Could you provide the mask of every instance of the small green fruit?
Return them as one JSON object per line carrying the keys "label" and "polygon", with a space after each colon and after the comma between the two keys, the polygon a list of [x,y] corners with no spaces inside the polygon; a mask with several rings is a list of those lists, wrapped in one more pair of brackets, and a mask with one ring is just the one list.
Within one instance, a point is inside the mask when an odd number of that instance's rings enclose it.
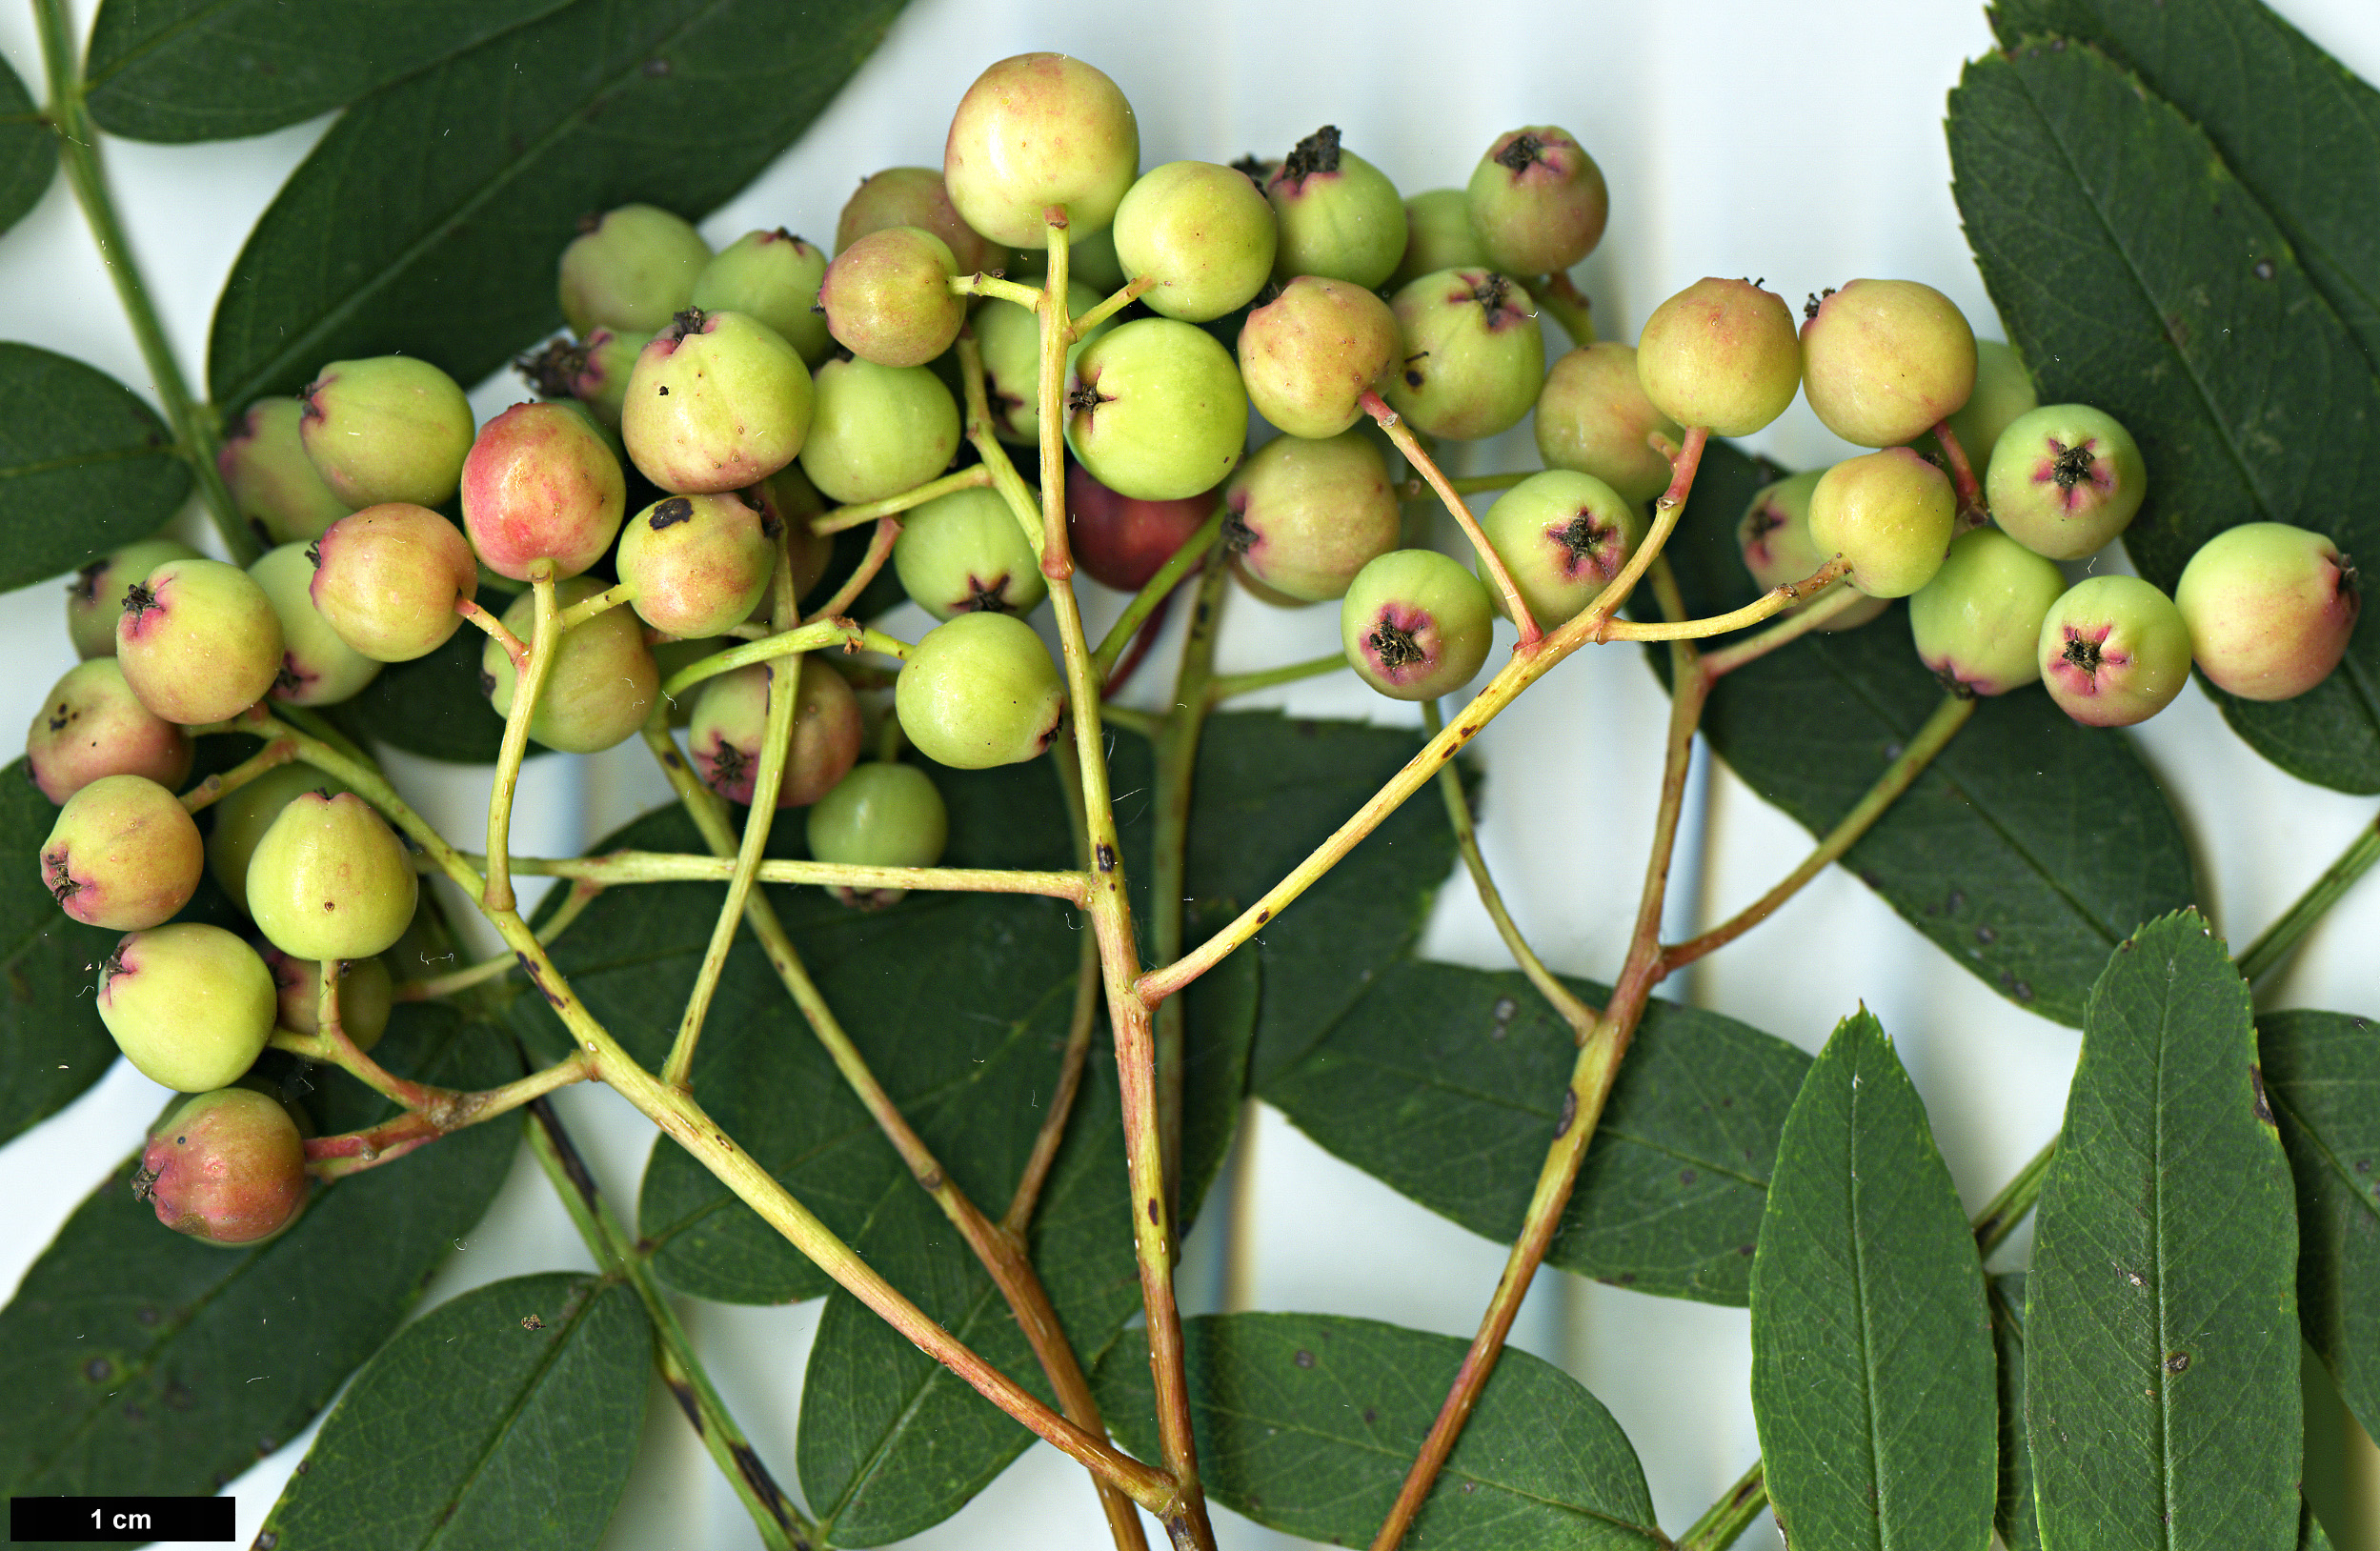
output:
{"label": "small green fruit", "polygon": [[773,530],[741,492],[720,494],[673,495],[647,507],[625,525],[615,560],[620,581],[634,589],[631,603],[638,616],[662,633],[686,639],[716,635],[744,621],[764,601],[776,560]]}
{"label": "small green fruit", "polygon": [[967,225],[992,241],[1019,249],[1046,249],[1045,209],[1064,206],[1071,240],[1105,230],[1139,171],[1139,137],[1132,109],[1113,81],[1094,67],[1063,54],[1043,52],[1017,55],[994,64],[974,82],[958,106],[946,138],[943,178],[951,202]]}
{"label": "small green fruit", "polygon": [[1351,667],[1376,691],[1394,699],[1423,700],[1446,695],[1466,686],[1484,664],[1492,638],[1492,602],[1485,589],[1468,569],[1433,550],[1400,550],[1375,558],[1358,574],[1341,602],[1341,624],[1342,645]]}
{"label": "small green fruit", "polygon": [[1405,198],[1407,238],[1402,257],[1383,288],[1392,293],[1422,275],[1448,269],[1495,269],[1469,219],[1467,191],[1439,188]]}
{"label": "small green fruit", "polygon": [[1336,436],[1363,417],[1361,395],[1385,388],[1402,351],[1397,316],[1374,292],[1346,281],[1302,275],[1291,279],[1271,301],[1251,311],[1240,331],[1237,347],[1240,369],[1250,402],[1264,418],[1292,436],[1315,439]]}
{"label": "small green fruit", "polygon": [[[1506,567],[1538,626],[1549,633],[1583,611],[1616,578],[1648,530],[1644,514],[1600,478],[1567,470],[1551,470],[1529,476],[1498,498],[1482,520],[1482,532]],[[1505,611],[1501,594],[1492,586],[1483,555],[1475,565],[1500,614]]]}
{"label": "small green fruit", "polygon": [[462,623],[456,603],[474,595],[478,572],[470,541],[450,520],[427,508],[401,502],[364,509],[335,523],[309,552],[316,570],[309,591],[314,609],[350,647],[381,663],[414,660],[441,647]]}
{"label": "small green fruit", "polygon": [[1684,427],[1704,426],[1714,435],[1743,437],[1770,424],[1790,405],[1800,382],[1801,351],[1789,310],[1782,298],[1745,280],[1706,277],[1664,302],[1648,319],[1637,346],[1640,385],[1660,412]]}
{"label": "small green fruit", "polygon": [[249,572],[269,597],[279,622],[284,642],[283,665],[270,695],[274,701],[304,706],[330,705],[351,698],[376,677],[383,664],[351,646],[317,611],[309,594],[318,572],[309,544],[289,543],[270,552],[252,565]]}
{"label": "small green fruit", "polygon": [[1078,460],[1101,483],[1128,497],[1150,500],[1180,499],[1211,489],[1227,476],[1240,460],[1246,440],[1248,399],[1236,364],[1221,345],[1197,326],[1159,316],[1122,324],[1080,352],[1070,371],[1065,436]]}
{"label": "small green fruit", "polygon": [[928,632],[900,671],[896,687],[896,707],[903,732],[921,753],[942,764],[961,769],[980,769],[1019,762],[1041,754],[1059,728],[1067,706],[1064,686],[1044,644],[1031,627],[1010,615],[988,613],[962,614]]}
{"label": "small green fruit", "polygon": [[246,875],[246,898],[250,914],[269,940],[291,957],[322,960],[371,957],[394,945],[411,922],[417,899],[418,879],[403,844],[378,813],[352,792],[327,797],[309,791],[290,800],[257,844]]}
{"label": "small green fruit", "polygon": [[229,931],[200,923],[174,923],[125,936],[101,966],[96,1003],[103,1021],[128,1059],[143,1075],[168,1088],[195,1094],[230,1085],[249,1069],[269,1041],[278,1005],[272,975],[256,953]]}
{"label": "small green fruit", "polygon": [[1484,270],[1443,271],[1414,280],[1397,293],[1391,305],[1402,337],[1402,359],[1388,378],[1383,397],[1398,413],[1426,434],[1462,439],[1490,437],[1520,423],[1536,401],[1544,371],[1542,334],[1531,297],[1506,276]]}
{"label": "small green fruit", "polygon": [[302,392],[300,432],[303,449],[327,486],[352,510],[397,500],[435,508],[455,496],[474,432],[473,412],[460,387],[440,369],[417,358],[393,355],[329,363]]}
{"label": "small green fruit", "polygon": [[895,167],[867,177],[841,209],[836,231],[835,247],[837,253],[871,232],[898,226],[920,227],[941,238],[949,247],[962,273],[1008,272],[1015,258],[1006,249],[986,239],[962,220],[952,203],[939,170],[920,167]]}
{"label": "small green fruit", "polygon": [[237,567],[207,558],[167,561],[128,593],[117,627],[117,657],[131,689],[150,710],[165,719],[188,726],[228,720],[267,695],[281,672],[285,643],[274,607],[258,582]]}
{"label": "small green fruit", "polygon": [[[1763,592],[1804,580],[1818,571],[1828,555],[1822,554],[1809,535],[1809,501],[1824,471],[1806,471],[1767,485],[1755,494],[1737,528],[1738,547],[1747,571]],[[1888,598],[1863,595],[1860,601],[1841,608],[1816,628],[1823,633],[1846,631],[1873,620],[1888,607]],[[1781,611],[1781,616],[1798,613],[1815,601],[1815,596]],[[1848,585],[1840,580],[1825,591],[1828,594]]]}
{"label": "small green fruit", "polygon": [[1265,198],[1241,172],[1210,162],[1178,161],[1152,170],[1133,184],[1116,212],[1113,235],[1119,263],[1127,279],[1150,278],[1154,283],[1141,299],[1160,315],[1196,323],[1219,317],[1250,302],[1272,272],[1277,243],[1274,214]]}
{"label": "small green fruit", "polygon": [[[642,724],[659,692],[659,670],[643,636],[643,626],[632,610],[615,607],[571,629],[557,649],[529,725],[529,737],[545,746],[565,753],[595,753],[614,746],[634,735]],[[516,679],[512,659],[493,637],[483,647],[480,684],[499,716],[510,715]],[[501,620],[524,644],[534,644],[536,634],[534,592],[525,592],[508,607]],[[556,601],[563,609],[605,590],[599,581],[581,575],[556,585]]]}
{"label": "small green fruit", "polygon": [[[939,793],[926,773],[913,765],[868,761],[857,765],[811,809],[806,827],[809,847],[815,859],[835,864],[889,867],[932,867],[941,858],[948,836],[947,809]],[[833,891],[846,905],[871,910],[886,909],[906,892],[898,889],[864,890],[837,887]]]}
{"label": "small green fruit", "polygon": [[[1964,406],[1949,416],[1949,426],[1978,480],[1987,473],[1992,451],[2008,425],[2039,406],[2038,393],[2019,352],[2012,346],[1997,340],[1976,340],[1976,372],[1974,388]],[[1919,439],[1920,452],[1930,451],[1934,445],[1930,435]]]}
{"label": "small green fruit", "polygon": [[2209,679],[2230,695],[2260,701],[2290,698],[2310,689],[2327,677],[2343,657],[2359,615],[2360,595],[2353,565],[2326,535],[2289,525],[2258,521],[2235,526],[2209,539],[2188,562],[2174,597],[2189,632],[2194,658]]}
{"label": "small green fruit", "polygon": [[801,453],[801,470],[825,496],[841,503],[869,502],[904,492],[941,474],[957,449],[960,433],[959,411],[948,388],[926,367],[894,368],[856,359],[829,361],[817,373],[811,433]]}
{"label": "small green fruit", "polygon": [[1222,538],[1241,577],[1268,598],[1291,605],[1341,598],[1357,574],[1373,560],[1396,548],[1401,533],[1401,509],[1380,453],[1362,433],[1350,433],[1319,441],[1285,435],[1268,443],[1240,468],[1223,493],[1227,510]]}
{"label": "small green fruit", "polygon": [[1850,563],[1849,583],[1875,597],[1904,597],[1923,587],[1941,567],[1954,531],[1956,502],[1947,475],[1906,447],[1895,447],[1836,464],[1823,475],[1810,495],[1809,536],[1822,555],[1843,554]]}
{"label": "small green fruit", "polygon": [[1341,147],[1339,129],[1326,125],[1299,143],[1269,180],[1265,190],[1279,226],[1275,271],[1284,278],[1303,274],[1348,281],[1367,289],[1381,287],[1397,269],[1406,243],[1405,209],[1392,182],[1379,169]]}
{"label": "small green fruit", "polygon": [[559,304],[574,332],[583,335],[599,326],[624,332],[655,332],[692,303],[692,290],[713,254],[691,222],[651,205],[630,203],[582,224],[581,234],[566,247],[560,259]]}
{"label": "small green fruit", "polygon": [[187,545],[168,539],[148,539],[129,545],[80,568],[67,589],[67,617],[69,634],[78,656],[85,659],[115,655],[115,632],[131,589],[145,580],[151,571],[170,560],[200,558],[199,553]]}
{"label": "small green fruit", "polygon": [[1567,131],[1553,126],[1531,126],[1501,135],[1473,171],[1466,192],[1466,214],[1490,267],[1504,273],[1526,276],[1564,271],[1583,260],[1600,242],[1608,215],[1608,191],[1599,167]]}
{"label": "small green fruit", "polygon": [[305,453],[300,429],[303,406],[293,397],[266,397],[253,402],[227,435],[217,457],[218,470],[240,515],[270,544],[312,540],[351,509],[330,487]]}
{"label": "small green fruit", "polygon": [[695,282],[688,306],[705,312],[733,312],[750,315],[783,338],[813,371],[831,353],[834,345],[824,317],[813,310],[827,265],[827,256],[806,241],[781,229],[751,232],[712,257]]}
{"label": "small green fruit", "polygon": [[817,297],[833,338],[857,356],[882,366],[899,368],[921,366],[947,351],[965,320],[967,298],[953,292],[950,283],[959,272],[950,248],[939,236],[915,226],[898,226],[868,233],[839,252],[824,272]]}
{"label": "small green fruit", "polygon": [[[376,957],[341,961],[339,972],[338,1011],[342,1030],[358,1048],[369,1053],[382,1038],[393,1009],[394,983],[384,958]],[[292,957],[277,949],[268,949],[263,957],[275,981],[278,1001],[278,1027],[305,1036],[319,1033],[319,961]]]}
{"label": "small green fruit", "polygon": [[1928,582],[1909,597],[1909,619],[1920,660],[1953,693],[1993,696],[2039,679],[2038,643],[2043,620],[2067,586],[2057,565],[2025,549],[1997,529],[1987,527],[1965,534],[1953,541],[1942,567]]}
{"label": "small green fruit", "polygon": [[714,494],[755,484],[785,466],[801,451],[814,415],[814,389],[810,373],[790,343],[749,315],[732,312],[706,313],[689,309],[655,336],[638,356],[622,408],[621,433],[629,457],[647,478],[670,494]]}
{"label": "small green fruit", "polygon": [[247,869],[258,843],[288,803],[302,793],[314,792],[327,796],[346,792],[350,788],[311,764],[292,763],[269,771],[220,797],[209,810],[214,820],[206,843],[207,866],[219,887],[233,901],[245,909]]}
{"label": "small green fruit", "polygon": [[2098,551],[2127,529],[2146,495],[2148,474],[2136,442],[2115,418],[2088,405],[2045,405],[2011,421],[1992,450],[1984,487],[1992,516],[2007,533],[2036,553],[2054,560],[2081,559]]}
{"label": "small green fruit", "polygon": [[1026,614],[1047,595],[1047,584],[1019,520],[998,491],[977,488],[953,492],[905,513],[892,557],[896,572],[907,595],[939,621],[974,610]]}
{"label": "small green fruit", "polygon": [[1662,494],[1673,479],[1670,461],[1650,445],[1648,437],[1657,433],[1675,444],[1684,436],[1681,427],[1654,405],[1640,383],[1637,350],[1616,342],[1602,341],[1564,353],[1547,373],[1534,408],[1533,433],[1540,453],[1548,468],[1568,469],[1602,479],[1631,503],[1642,505]]}
{"label": "small green fruit", "polygon": [[[982,357],[988,407],[996,433],[1003,440],[1025,446],[1039,446],[1039,329],[1036,312],[1001,298],[987,298],[977,310],[972,323]],[[1067,293],[1070,315],[1079,316],[1099,304],[1100,296],[1087,285],[1070,281]],[[1112,317],[1096,325],[1067,348],[1069,368],[1083,350],[1115,327]]]}
{"label": "small green fruit", "polygon": [[1880,448],[1909,441],[1967,404],[1975,383],[1978,354],[1972,331],[1953,302],[1933,288],[1913,281],[1857,279],[1811,303],[1801,333],[1803,385],[1812,410],[1828,429],[1853,444]]}
{"label": "small green fruit", "polygon": [[2112,574],[2088,577],[2057,599],[2045,618],[2037,642],[2040,672],[2050,695],[2076,722],[2092,726],[2129,726],[2148,719],[2170,703],[2188,680],[2191,639],[2179,609],[2155,586],[2133,576]]}

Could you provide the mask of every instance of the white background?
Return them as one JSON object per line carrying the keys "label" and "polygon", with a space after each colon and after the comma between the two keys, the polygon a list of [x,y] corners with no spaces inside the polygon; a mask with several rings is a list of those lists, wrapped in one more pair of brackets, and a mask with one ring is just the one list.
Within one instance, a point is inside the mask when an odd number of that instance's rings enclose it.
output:
{"label": "white background", "polygon": [[[1759,275],[1789,298],[1862,274],[1918,277],[1950,293],[1987,336],[1999,332],[1957,224],[1940,120],[1962,61],[1991,45],[1979,9],[1944,0],[1713,1],[1688,8],[1552,0],[1508,5],[1326,7],[1292,0],[1177,7],[918,0],[804,142],[704,227],[716,245],[761,225],[825,236],[855,180],[888,164],[938,164],[948,110],[985,63],[1028,49],[1075,52],[1112,73],[1138,109],[1144,162],[1278,153],[1326,120],[1407,191],[1460,183],[1498,131],[1527,122],[1566,126],[1599,157],[1613,192],[1610,235],[1578,272],[1608,337],[1628,339],[1661,298],[1704,273]],[[1863,998],[1894,1035],[1970,1209],[2055,1131],[2078,1037],[1990,995],[1839,870],[1806,890],[1774,924],[1666,989],[1812,1048]],[[1664,701],[1633,648],[1574,658],[1486,733],[1485,848],[1523,930],[1559,969],[1608,977],[1623,948],[1652,809]],[[1467,1337],[1497,1277],[1503,1254],[1330,1159],[1261,1106],[1184,1263],[1184,1306],[1348,1312]],[[1569,1368],[1611,1408],[1639,1449],[1664,1528],[1677,1534],[1755,1458],[1744,1311],[1638,1297],[1543,1272],[1515,1331],[1515,1343]],[[2215,921],[2236,945],[2250,939],[2346,845],[2375,805],[2296,784],[2250,755],[2194,689],[2136,738],[2188,821]],[[190,148],[106,147],[131,240],[191,380],[200,384],[211,303],[252,221],[328,119],[249,141]],[[72,352],[144,389],[149,380],[63,182],[0,247],[0,334]],[[67,1112],[0,1150],[0,1288],[12,1288],[26,1262],[154,1112],[161,1092],[122,1065]],[[778,1310],[689,1306],[714,1374],[778,1478],[792,1487],[797,1391],[817,1305]],[[1697,784],[1672,929],[1716,920],[1766,888],[1810,839],[1721,773]],[[674,1410],[659,1402],[608,1545],[740,1547],[757,1540]],[[1072,1465],[1039,1446],[966,1511],[914,1543],[945,1549],[1106,1545],[1092,1497]],[[517,850],[572,849],[667,796],[634,748],[587,761],[537,760],[525,782]],[[526,1155],[493,1212],[432,1286],[427,1305],[494,1278],[590,1262]],[[2380,884],[2366,884],[2269,988],[2265,1002],[2380,1013]],[[0,598],[9,659],[0,725],[29,722],[44,688],[71,664],[54,582]],[[1227,672],[1335,649],[1335,610],[1282,613],[1236,598],[1220,653]],[[561,1102],[616,1202],[630,1205],[652,1132],[606,1091],[571,1091]],[[2380,10],[2366,0],[2289,0],[2279,9],[2367,77],[2380,77]],[[1460,872],[1442,895],[1423,945],[1434,956],[1491,967],[1509,962]],[[474,832],[485,787],[401,759],[397,778],[452,835]],[[1342,676],[1268,695],[1301,714],[1409,719]],[[1799,405],[1752,445],[1801,467],[1842,450]],[[248,1540],[312,1436],[309,1432],[233,1483]],[[0,9],[0,51],[29,83],[42,78],[29,15]],[[1525,430],[1473,453],[1477,470],[1527,466]],[[1226,1546],[1299,1544],[1220,1512]],[[474,393],[483,415],[521,395],[501,379]],[[2360,1464],[2368,1516],[2380,1518],[2380,1466]],[[1742,1544],[1774,1546],[1765,1522]]]}

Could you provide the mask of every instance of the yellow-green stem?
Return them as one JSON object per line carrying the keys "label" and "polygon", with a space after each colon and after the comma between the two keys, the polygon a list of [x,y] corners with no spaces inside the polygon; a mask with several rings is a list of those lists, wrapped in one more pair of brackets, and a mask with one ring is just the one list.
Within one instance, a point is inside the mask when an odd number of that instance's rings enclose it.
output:
{"label": "yellow-green stem", "polygon": [[495,616],[469,597],[458,597],[454,605],[456,614],[488,635],[506,653],[514,667],[516,676],[526,672],[529,654],[529,647]]}
{"label": "yellow-green stem", "polygon": [[852,649],[861,646],[867,632],[845,618],[825,618],[714,654],[683,668],[663,682],[660,693],[664,700],[676,700],[706,679],[757,663],[830,647]]}
{"label": "yellow-green stem", "polygon": [[984,487],[990,483],[990,469],[979,463],[894,495],[868,502],[837,507],[812,520],[811,531],[818,535],[831,534],[912,509],[943,495],[969,489]]}
{"label": "yellow-green stem", "polygon": [[1031,311],[1038,311],[1043,294],[1032,287],[983,272],[978,272],[971,274],[954,276],[949,283],[951,292],[960,295],[983,295],[1006,300]]}
{"label": "yellow-green stem", "polygon": [[[1706,638],[1737,630],[1769,617],[1836,584],[1848,572],[1848,563],[1838,555],[1809,577],[1774,588],[1750,604],[1719,615],[1694,619],[1638,622],[1616,619],[1609,620],[1601,634],[1602,641],[1659,641]],[[1862,596],[1844,585],[1842,594],[1852,600]],[[1835,603],[1828,615],[1848,604]]]}
{"label": "yellow-green stem", "polygon": [[[1038,872],[981,869],[881,867],[781,859],[762,860],[754,876],[763,883],[881,889],[1033,894],[1081,903],[1085,896],[1084,874],[1072,872]],[[733,875],[736,863],[726,856],[625,851],[580,857],[514,857],[511,868],[516,875],[565,877],[606,885],[724,880]]]}
{"label": "yellow-green stem", "polygon": [[1078,340],[1089,330],[1095,328],[1151,289],[1157,283],[1154,275],[1144,275],[1129,281],[1123,287],[1071,320],[1070,338]]}
{"label": "yellow-green stem", "polygon": [[[440,976],[401,982],[393,990],[395,1001],[426,1000],[454,994],[499,977],[518,967],[517,956],[506,953]],[[549,948],[605,889],[604,883],[581,879],[575,881],[564,899],[539,930],[539,937]],[[514,864],[515,873],[527,872],[516,857]]]}
{"label": "yellow-green stem", "polygon": [[1191,572],[1200,566],[1220,536],[1227,510],[1220,506],[1199,527],[1129,602],[1124,612],[1110,628],[1091,655],[1099,679],[1103,683],[1137,632]]}
{"label": "yellow-green stem", "polygon": [[1866,597],[1845,581],[1814,599],[1791,616],[1748,638],[1710,653],[1702,659],[1703,671],[1716,679],[1825,626],[1839,614],[1857,605]]}
{"label": "yellow-green stem", "polygon": [[1214,677],[1207,688],[1210,700],[1217,703],[1237,696],[1341,671],[1349,667],[1344,652],[1341,652],[1264,670]]}
{"label": "yellow-green stem", "polygon": [[583,623],[614,609],[634,602],[634,588],[624,581],[561,610],[556,616],[556,630],[565,634]]}
{"label": "yellow-green stem", "polygon": [[1525,657],[1544,637],[1503,560],[1488,540],[1466,503],[1409,429],[1378,393],[1366,391],[1360,398],[1361,406],[1373,417],[1408,463],[1438,493],[1446,510],[1453,515],[1489,573],[1490,583],[1500,596],[1505,616],[1514,621],[1520,635],[1516,649]]}
{"label": "yellow-green stem", "polygon": [[553,562],[539,559],[532,568],[534,633],[525,671],[516,675],[489,801],[486,854],[488,865],[481,901],[484,910],[510,912],[516,901],[509,875],[509,825],[520,770],[526,755],[530,725],[561,640]]}
{"label": "yellow-green stem", "polygon": [[994,487],[1004,497],[1024,532],[1038,562],[1045,550],[1045,534],[1034,494],[1022,479],[995,433],[988,407],[979,347],[970,329],[962,328],[957,346],[965,400],[965,435],[980,457]]}
{"label": "yellow-green stem", "polygon": [[291,762],[294,757],[295,746],[287,739],[269,739],[261,750],[230,770],[211,775],[183,794],[180,800],[186,811],[194,814],[272,770]]}

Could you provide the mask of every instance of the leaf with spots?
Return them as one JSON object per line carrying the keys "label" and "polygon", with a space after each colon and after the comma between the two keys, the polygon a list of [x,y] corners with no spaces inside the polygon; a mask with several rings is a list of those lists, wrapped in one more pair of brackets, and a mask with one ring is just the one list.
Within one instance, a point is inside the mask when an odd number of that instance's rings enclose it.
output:
{"label": "leaf with spots", "polygon": [[1785,1122],[1751,1280],[1752,1398],[1769,1494],[1790,1539],[1834,1548],[1925,1546],[1946,1551],[1984,1551],[1990,1540],[1996,1489],[1994,1359],[1980,1259],[1956,1191],[1932,1138],[1925,1108],[1882,1027],[1866,1010],[1841,1022],[1811,1067]]}
{"label": "leaf with spots", "polygon": [[80,567],[115,548],[148,537],[171,518],[192,487],[190,470],[174,453],[171,435],[152,407],[117,380],[76,359],[21,343],[0,342],[0,532],[8,534],[7,559],[0,562],[0,590],[14,590]]}
{"label": "leaf with spots", "polygon": [[[1330,1544],[1365,1545],[1384,1519],[1466,1352],[1465,1340],[1354,1318],[1298,1314],[1238,1314],[1184,1320],[1185,1359],[1201,1478],[1209,1497],[1270,1527]],[[1666,1549],[1635,1453],[1616,1421],[1592,1395],[1558,1368],[1523,1351],[1506,1349],[1410,1532],[1408,1543],[1447,1551],[1661,1551]],[[1144,1459],[1159,1459],[1151,1374],[1144,1338],[1135,1332],[1102,1361],[1097,1381],[1101,1404],[1119,1441]]]}
{"label": "leaf with spots", "polygon": [[2201,916],[2185,911],[2150,923],[2118,949],[2094,991],[2058,1146],[2041,1198],[2025,1309],[2027,1420],[2042,1542],[2062,1551],[2282,1551],[2297,1539],[2302,1427],[2295,1277],[2298,1246],[2289,1171],[2260,1078],[2248,987]]}
{"label": "leaf with spots", "polygon": [[26,859],[0,878],[0,1141],[16,1135],[62,1108],[104,1075],[118,1056],[117,1048],[99,1017],[92,996],[96,966],[120,935],[87,926],[65,915],[41,882],[34,862],[60,813],[32,784],[21,756],[0,772],[0,854]]}
{"label": "leaf with spots", "polygon": [[355,1551],[409,1551],[426,1544],[523,1551],[566,1551],[596,1543],[624,1485],[643,1424],[653,1353],[651,1326],[631,1285],[566,1272],[508,1279],[474,1289],[436,1308],[391,1340],[358,1374],[269,1515],[257,1545],[337,1545]]}

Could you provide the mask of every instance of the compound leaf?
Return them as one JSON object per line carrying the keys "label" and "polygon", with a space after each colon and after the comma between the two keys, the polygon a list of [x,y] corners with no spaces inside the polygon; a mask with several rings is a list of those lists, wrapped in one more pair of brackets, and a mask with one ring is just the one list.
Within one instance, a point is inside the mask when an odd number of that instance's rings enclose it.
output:
{"label": "compound leaf", "polygon": [[0,342],[0,532],[8,534],[8,559],[0,564],[0,591],[13,590],[81,566],[114,548],[151,535],[172,516],[191,490],[192,474],[174,452],[171,435],[153,409],[115,379],[71,357],[20,343]]}

